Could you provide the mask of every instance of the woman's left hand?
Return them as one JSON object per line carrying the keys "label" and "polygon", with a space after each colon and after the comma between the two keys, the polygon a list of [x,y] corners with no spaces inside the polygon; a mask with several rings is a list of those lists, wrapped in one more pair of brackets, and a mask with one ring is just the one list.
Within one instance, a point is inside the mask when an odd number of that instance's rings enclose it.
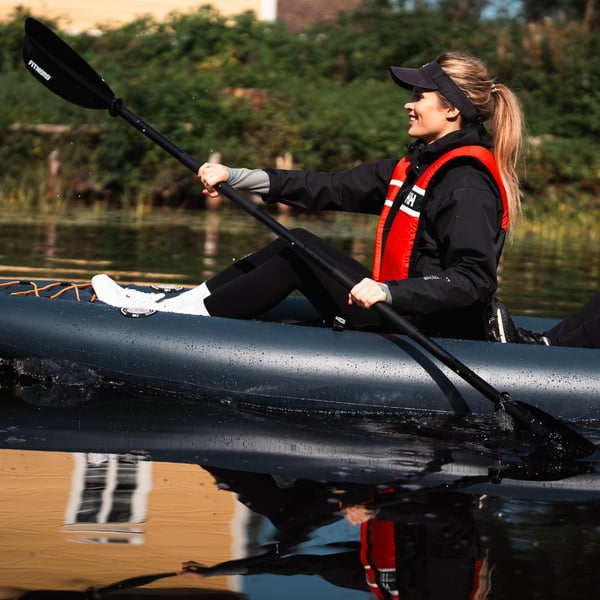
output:
{"label": "woman's left hand", "polygon": [[177,574],[182,577],[195,578],[203,578],[206,570],[205,566],[195,561],[187,561],[182,564],[182,570]]}
{"label": "woman's left hand", "polygon": [[205,187],[203,194],[212,198],[217,198],[220,196],[219,191],[214,187],[219,183],[228,181],[229,173],[227,167],[219,163],[210,163],[206,162],[198,169],[198,175]]}
{"label": "woman's left hand", "polygon": [[367,309],[379,302],[384,302],[386,299],[386,295],[377,282],[369,278],[365,278],[353,287],[349,294],[349,304],[355,304],[363,308]]}

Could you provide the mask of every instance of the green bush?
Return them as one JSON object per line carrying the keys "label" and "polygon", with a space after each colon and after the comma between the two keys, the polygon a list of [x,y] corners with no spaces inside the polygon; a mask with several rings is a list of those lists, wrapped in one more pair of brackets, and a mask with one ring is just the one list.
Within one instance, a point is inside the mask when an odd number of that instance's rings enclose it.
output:
{"label": "green bush", "polygon": [[[291,34],[280,23],[260,23],[250,12],[227,19],[208,6],[187,14],[173,14],[161,23],[146,17],[96,35],[61,33],[54,22],[49,25],[92,65],[128,107],[201,162],[216,151],[231,165],[273,166],[276,158],[290,151],[296,166],[314,169],[343,169],[359,162],[403,154],[408,143],[406,114],[403,106],[409,95],[391,82],[388,69],[391,64],[419,65],[433,58],[441,50],[464,50],[484,58],[493,73],[519,93],[526,112],[531,139],[523,180],[526,195],[542,198],[524,210],[529,217],[564,212],[560,198],[568,198],[569,210],[594,211],[600,180],[600,165],[595,148],[600,128],[600,92],[596,86],[600,73],[600,33],[575,21],[523,22],[517,19],[480,19],[475,11],[459,19],[448,17],[452,3],[444,2],[438,10],[423,2],[410,3],[369,0],[355,10]],[[0,24],[0,129],[2,133],[3,198],[30,185],[35,195],[43,185],[48,154],[58,148],[63,166],[64,200],[80,196],[75,180],[87,179],[98,196],[184,199],[194,177],[158,147],[120,119],[111,119],[106,112],[82,109],[53,95],[27,73],[20,58],[25,11],[19,8],[11,21]],[[61,135],[35,135],[29,126],[43,123],[67,125],[71,128]],[[487,3],[473,3],[479,10]]]}

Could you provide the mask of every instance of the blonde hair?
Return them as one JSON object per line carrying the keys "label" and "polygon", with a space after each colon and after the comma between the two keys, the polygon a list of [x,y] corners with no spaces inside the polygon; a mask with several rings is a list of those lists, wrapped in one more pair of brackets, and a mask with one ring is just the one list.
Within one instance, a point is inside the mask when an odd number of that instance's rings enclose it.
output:
{"label": "blonde hair", "polygon": [[439,55],[436,60],[444,71],[465,94],[478,111],[481,121],[489,121],[493,144],[494,156],[507,194],[509,218],[511,228],[521,210],[521,192],[519,184],[518,167],[522,152],[524,120],[521,104],[517,96],[504,84],[496,83],[482,61],[469,55],[456,52],[447,52]]}

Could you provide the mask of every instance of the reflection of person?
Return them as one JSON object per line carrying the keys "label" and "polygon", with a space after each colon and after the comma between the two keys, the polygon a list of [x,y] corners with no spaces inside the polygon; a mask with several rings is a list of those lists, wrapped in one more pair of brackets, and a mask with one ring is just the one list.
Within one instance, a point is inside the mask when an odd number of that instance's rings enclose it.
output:
{"label": "reflection of person", "polygon": [[[403,160],[384,159],[336,173],[278,170],[230,169],[220,164],[206,163],[198,171],[209,196],[217,195],[216,185],[224,180],[236,188],[261,194],[267,202],[276,201],[312,210],[340,210],[381,215],[375,241],[375,260],[371,271],[310,233],[298,229],[296,235],[353,277],[357,282],[350,293],[280,239],[240,260],[195,289],[165,300],[148,299],[153,308],[160,310],[242,318],[256,317],[298,288],[315,306],[327,324],[338,315],[354,328],[379,328],[379,315],[366,310],[376,302],[388,302],[430,333],[469,338],[485,338],[483,317],[497,284],[496,270],[509,223],[518,212],[520,201],[516,168],[521,149],[522,115],[519,102],[509,88],[495,81],[481,61],[459,53],[445,53],[419,69],[391,67],[393,80],[413,93],[404,107],[408,117],[408,134],[416,140]],[[128,293],[103,275],[96,283],[99,298],[120,307],[132,299],[123,297]],[[484,129],[483,121],[490,121],[490,134]]]}
{"label": "reflection of person", "polygon": [[180,576],[202,578],[211,576],[272,574],[285,575],[317,575],[337,586],[352,589],[369,591],[379,598],[450,600],[483,599],[489,593],[490,581],[487,559],[482,560],[478,531],[473,514],[473,502],[470,496],[452,493],[405,493],[390,488],[380,492],[376,490],[370,503],[341,505],[340,510],[351,524],[361,526],[361,541],[353,546],[349,542],[342,551],[331,548],[332,552],[325,554],[293,553],[289,551],[269,552],[257,556],[229,561],[208,568],[194,561],[184,561]]}

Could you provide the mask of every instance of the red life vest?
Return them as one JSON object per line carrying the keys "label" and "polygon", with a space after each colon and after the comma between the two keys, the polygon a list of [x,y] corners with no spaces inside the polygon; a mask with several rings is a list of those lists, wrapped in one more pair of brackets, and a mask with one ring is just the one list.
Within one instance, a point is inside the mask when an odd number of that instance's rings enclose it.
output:
{"label": "red life vest", "polygon": [[[396,580],[396,547],[394,531],[395,527],[394,522],[376,519],[361,524],[361,545],[360,556],[365,572],[366,581],[371,593],[380,600],[401,600]],[[482,561],[478,559],[474,561],[473,585],[469,595],[469,600],[473,600],[479,588],[479,575],[482,565]]]}
{"label": "red life vest", "polygon": [[365,577],[370,591],[381,600],[398,600],[399,596],[396,581],[396,548],[394,538],[394,523],[389,521],[373,519],[361,525],[361,561],[365,569]]}
{"label": "red life vest", "polygon": [[502,228],[506,230],[508,226],[508,207],[506,193],[498,168],[490,151],[481,146],[463,146],[447,152],[431,164],[418,178],[404,199],[397,211],[386,238],[384,247],[384,232],[389,214],[409,172],[410,161],[405,157],[398,162],[391,177],[385,202],[378,223],[376,232],[372,276],[374,280],[382,282],[400,280],[408,277],[410,261],[419,222],[422,207],[429,183],[437,171],[448,162],[458,157],[472,157],[481,162],[493,176],[500,191],[503,208]]}

